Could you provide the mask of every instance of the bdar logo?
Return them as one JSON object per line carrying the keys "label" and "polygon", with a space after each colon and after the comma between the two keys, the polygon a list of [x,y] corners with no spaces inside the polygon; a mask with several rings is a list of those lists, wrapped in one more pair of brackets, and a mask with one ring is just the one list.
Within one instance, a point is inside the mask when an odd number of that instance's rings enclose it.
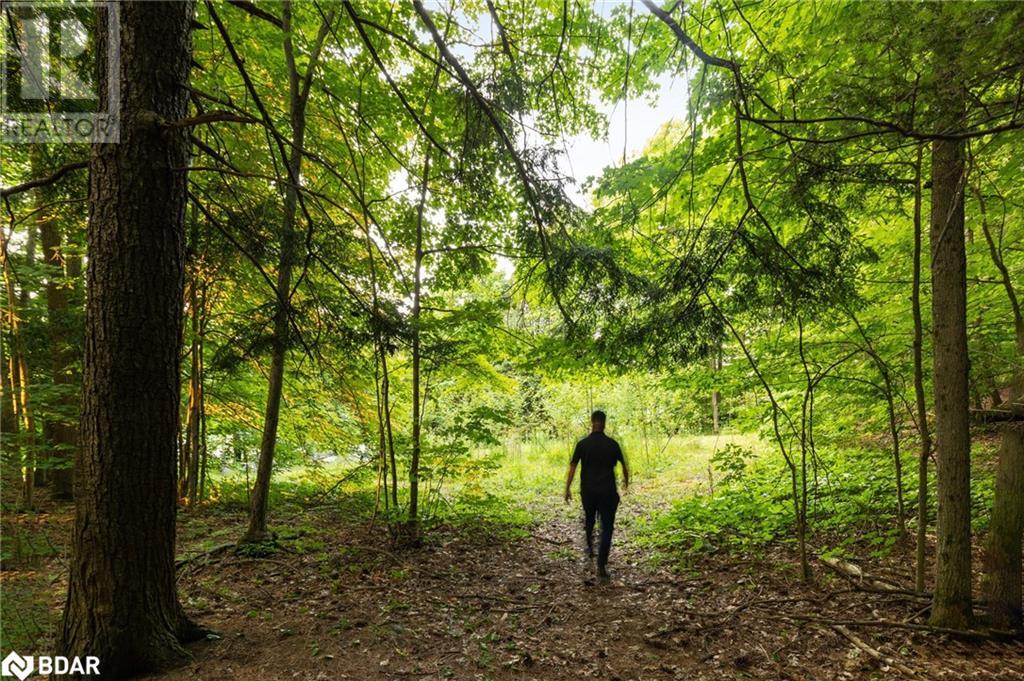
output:
{"label": "bdar logo", "polygon": [[15,651],[11,651],[3,661],[0,670],[3,676],[14,676],[23,681],[32,673],[34,667],[32,656],[21,656]]}
{"label": "bdar logo", "polygon": [[14,676],[23,681],[35,671],[46,678],[53,674],[60,676],[71,674],[76,677],[87,676],[99,676],[99,658],[95,656],[76,656],[71,658],[63,656],[22,656],[13,650],[3,661],[0,670],[0,676]]}

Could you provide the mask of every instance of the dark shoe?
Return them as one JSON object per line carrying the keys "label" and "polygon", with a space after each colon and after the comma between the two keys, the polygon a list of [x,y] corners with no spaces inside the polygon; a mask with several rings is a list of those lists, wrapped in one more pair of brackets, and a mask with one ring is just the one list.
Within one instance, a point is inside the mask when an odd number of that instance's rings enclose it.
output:
{"label": "dark shoe", "polygon": [[598,566],[598,578],[602,583],[606,583],[610,581],[611,577],[607,570],[605,566]]}

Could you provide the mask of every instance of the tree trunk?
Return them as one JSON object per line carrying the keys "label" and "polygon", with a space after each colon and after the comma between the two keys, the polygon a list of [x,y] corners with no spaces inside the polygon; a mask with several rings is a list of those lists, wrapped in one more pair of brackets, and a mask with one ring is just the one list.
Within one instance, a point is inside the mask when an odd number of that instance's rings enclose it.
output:
{"label": "tree trunk", "polygon": [[[8,304],[7,323],[10,335],[9,362],[9,379],[14,421],[21,430],[18,440],[18,452],[17,461],[24,509],[30,510],[34,508],[35,473],[34,469],[35,443],[35,426],[32,409],[29,402],[29,372],[21,330],[20,316],[27,305],[28,297],[25,291],[16,299],[14,292],[14,279],[8,254],[8,245],[5,233],[0,235],[0,253],[2,257],[3,275]],[[34,246],[34,229],[29,234],[27,248],[30,264]]]}
{"label": "tree trunk", "polygon": [[[936,582],[930,621],[933,625],[954,628],[968,628],[972,619],[971,563],[969,377],[966,313],[966,264],[964,218],[965,144],[962,139],[935,139],[932,144],[932,194],[930,228],[932,264],[933,361],[936,434],[938,447],[937,486],[938,501]],[[957,68],[959,41],[952,35],[936,45],[936,77],[940,90],[938,130],[943,133],[962,129],[964,95]]]}
{"label": "tree trunk", "polygon": [[926,397],[924,387],[923,350],[923,328],[920,297],[922,229],[922,189],[921,184],[922,148],[919,146],[915,167],[914,234],[913,265],[913,281],[911,299],[914,332],[913,341],[913,369],[917,422],[920,438],[920,446],[918,462],[918,497],[916,547],[915,588],[918,593],[925,592],[927,526],[928,522],[928,463],[931,453],[931,436],[928,422]]}
{"label": "tree trunk", "polygon": [[[267,522],[267,509],[280,414],[285,364],[289,334],[289,298],[295,237],[294,231],[297,197],[297,190],[289,183],[285,190],[283,231],[276,288],[278,295],[273,327],[271,364],[269,373],[268,392],[256,479],[253,489],[248,529],[242,541],[250,543],[263,541],[268,537]],[[298,177],[299,155],[296,151],[291,160],[294,177]],[[296,142],[295,150],[301,148],[301,139]]]}
{"label": "tree trunk", "polygon": [[[200,336],[198,351],[199,351],[199,392],[200,396],[199,407],[199,413],[200,429],[198,438],[200,459],[199,472],[198,494],[196,502],[201,502],[204,498],[207,473],[208,455],[207,425],[206,420],[204,379],[205,375],[205,363],[204,354],[205,340],[204,340],[206,320],[202,319],[199,330]],[[200,310],[206,310],[206,292],[204,288],[200,303]]]}
{"label": "tree trunk", "polygon": [[[60,240],[56,235],[56,226],[47,208],[53,188],[45,185],[36,189],[34,193],[36,214],[35,225],[39,237],[43,268],[46,272],[45,281],[45,289],[47,301],[47,331],[52,333],[53,327],[50,306],[50,283],[54,278],[49,267],[51,251],[54,241]],[[52,442],[53,419],[44,418],[41,422],[42,444],[38,449],[35,456],[34,487],[48,487],[51,478],[50,473],[51,466],[57,462]],[[40,143],[32,144],[29,151],[30,169],[33,177],[40,177],[49,173],[49,166],[46,156],[46,146]],[[55,355],[56,347],[50,347],[49,367],[52,380],[56,386],[52,370],[56,364]],[[27,302],[28,287],[23,287],[22,301]]]}
{"label": "tree trunk", "polygon": [[[720,392],[717,388],[712,391],[711,397],[712,419],[712,430],[714,434],[720,433]],[[719,372],[722,366],[721,347],[720,344],[712,357],[711,366],[713,373],[713,380],[717,381]]]}
{"label": "tree trunk", "polygon": [[[17,489],[21,481],[20,457],[16,447],[9,446],[17,439],[18,431],[13,400],[13,394],[9,383],[5,382],[0,387],[0,438],[8,445],[0,448],[0,484],[6,489]],[[15,501],[0,495],[3,514],[15,509]],[[13,371],[13,362],[8,355],[7,367]]]}
{"label": "tree trunk", "polygon": [[[185,617],[177,597],[174,571],[176,428],[179,400],[184,262],[184,216],[189,145],[187,129],[152,126],[153,114],[170,121],[186,118],[191,54],[190,25],[193,14],[192,2],[128,2],[119,5],[120,49],[119,79],[122,84],[120,108],[121,142],[93,145],[91,162],[86,324],[80,447],[76,459],[76,512],[69,569],[68,593],[57,651],[65,656],[98,655],[104,679],[120,679],[181,662],[188,657],[181,643],[202,633]],[[101,15],[99,21],[98,51],[104,55],[112,38]],[[107,73],[100,74],[100,93],[109,87]]]}
{"label": "tree trunk", "polygon": [[421,392],[420,388],[421,346],[420,314],[421,308],[422,261],[424,256],[423,241],[423,230],[424,214],[427,195],[430,159],[428,150],[424,161],[421,194],[417,215],[414,272],[414,285],[412,307],[412,435],[412,454],[409,473],[410,483],[409,522],[415,532],[418,510],[418,483],[421,448]]}
{"label": "tree trunk", "polygon": [[284,180],[283,218],[278,273],[276,285],[277,296],[271,344],[272,348],[267,397],[257,476],[252,493],[248,530],[242,539],[243,544],[264,541],[269,535],[267,528],[267,509],[279,420],[284,376],[284,367],[289,341],[291,278],[297,242],[296,225],[306,122],[306,107],[313,76],[316,70],[324,40],[334,16],[333,10],[325,15],[318,36],[311,53],[305,76],[298,72],[295,56],[292,32],[292,3],[287,1],[282,4],[283,47],[289,75],[289,108],[292,136],[290,148],[286,151],[284,145],[279,145],[287,170],[287,176]]}
{"label": "tree trunk", "polygon": [[74,387],[77,382],[76,353],[74,349],[78,347],[72,315],[71,294],[77,286],[77,275],[81,265],[69,261],[77,260],[78,256],[70,257],[65,275],[61,236],[56,219],[48,212],[53,209],[46,206],[53,202],[53,192],[49,186],[39,188],[40,217],[38,222],[43,258],[46,265],[46,297],[51,358],[50,372],[53,384],[59,391],[55,401],[61,412],[60,417],[44,422],[44,435],[49,451],[48,479],[53,485],[52,494],[54,498],[70,499],[72,494],[72,473],[70,462],[77,447],[77,428],[76,421],[78,402]]}
{"label": "tree trunk", "polygon": [[194,276],[189,288],[189,306],[191,315],[191,337],[190,356],[191,362],[188,397],[188,414],[186,434],[188,457],[187,461],[186,482],[183,496],[187,497],[189,506],[194,506],[197,501],[201,450],[200,433],[201,407],[203,398],[202,391],[202,371],[199,328],[200,320],[198,285],[198,279]]}
{"label": "tree trunk", "polygon": [[851,317],[855,324],[864,342],[864,349],[871,358],[879,372],[882,382],[880,388],[886,401],[888,426],[892,442],[897,504],[896,515],[901,537],[906,534],[906,526],[905,507],[903,495],[903,477],[899,430],[895,401],[895,390],[892,380],[889,367],[878,352],[866,331],[855,315],[851,313]]}
{"label": "tree trunk", "polygon": [[991,626],[1003,629],[1021,628],[1022,624],[1022,533],[1024,529],[1024,425],[1019,423],[1004,427],[998,465],[989,539],[986,554],[986,594],[989,604]]}
{"label": "tree trunk", "polygon": [[382,356],[382,393],[388,453],[390,463],[392,507],[398,509],[398,487],[396,451],[395,450],[393,426],[391,418],[390,383],[390,378],[386,355],[385,352]]}
{"label": "tree trunk", "polygon": [[903,477],[899,433],[899,425],[897,419],[894,398],[894,390],[887,368],[883,372],[883,376],[890,434],[892,441],[897,504],[897,519],[901,538],[907,535],[905,506],[903,495]]}
{"label": "tree trunk", "polygon": [[[284,191],[282,232],[276,285],[277,297],[271,346],[272,350],[268,384],[268,392],[256,479],[253,489],[248,529],[242,542],[260,542],[268,538],[267,521],[267,509],[280,414],[285,362],[289,339],[289,311],[291,287],[291,274],[295,253],[295,226],[298,203],[298,180],[300,176],[305,127],[305,99],[300,91],[300,79],[294,59],[291,20],[291,2],[282,4],[282,22],[284,34],[284,48],[289,70],[289,101],[292,132],[292,143],[287,161],[288,177]],[[311,63],[308,69],[314,69],[315,65]]]}
{"label": "tree trunk", "polygon": [[[1003,629],[1021,628],[1024,624],[1022,613],[1022,537],[1024,533],[1024,424],[1019,421],[1003,425],[1001,449],[998,462],[992,516],[986,553],[986,571],[985,590],[990,606],[990,624]],[[1016,344],[1015,369],[1011,378],[1006,406],[1010,409],[1020,410],[1024,396],[1024,318],[1016,289],[1003,255],[1001,244],[993,235],[987,219],[984,197],[979,187],[976,192],[980,210],[983,233],[993,262],[999,272],[1012,311]],[[993,395],[993,408],[1002,408],[1000,392],[996,390]]]}

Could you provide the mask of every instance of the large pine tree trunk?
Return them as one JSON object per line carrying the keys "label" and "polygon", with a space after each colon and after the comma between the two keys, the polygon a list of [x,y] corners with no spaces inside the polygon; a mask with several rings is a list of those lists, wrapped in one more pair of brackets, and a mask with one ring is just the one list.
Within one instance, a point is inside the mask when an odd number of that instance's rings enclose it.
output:
{"label": "large pine tree trunk", "polygon": [[[935,428],[937,443],[937,556],[936,581],[931,616],[931,624],[953,628],[963,628],[970,625],[972,614],[971,587],[970,447],[968,353],[966,319],[966,263],[964,217],[965,165],[965,142],[961,139],[935,139],[932,144],[932,193],[930,229],[932,292]],[[940,83],[938,131],[944,133],[961,131],[964,107],[963,89],[958,76],[958,41],[953,36],[936,46],[936,80]]]}
{"label": "large pine tree trunk", "polygon": [[[88,234],[87,304],[80,447],[76,460],[76,509],[67,598],[58,649],[61,655],[99,655],[103,679],[120,679],[187,659],[181,642],[199,633],[182,612],[175,589],[175,474],[184,263],[184,216],[189,145],[187,129],[161,127],[154,120],[179,120],[186,117],[192,2],[130,2],[119,4],[120,22],[121,142],[94,146],[90,166],[90,216]],[[102,17],[98,23],[101,55],[111,39]],[[104,73],[100,82],[101,94],[108,86]]]}

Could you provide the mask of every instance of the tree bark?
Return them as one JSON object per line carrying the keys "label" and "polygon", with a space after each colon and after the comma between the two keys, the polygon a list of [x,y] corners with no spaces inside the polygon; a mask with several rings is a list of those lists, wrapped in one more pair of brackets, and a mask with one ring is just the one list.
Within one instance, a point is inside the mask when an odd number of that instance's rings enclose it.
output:
{"label": "tree bark", "polygon": [[1002,440],[996,477],[995,492],[989,538],[986,553],[986,570],[985,591],[989,604],[990,624],[996,628],[1005,629],[1021,628],[1024,623],[1022,616],[1022,533],[1024,529],[1024,424],[1018,423],[1003,427]]}
{"label": "tree bark", "polygon": [[[990,623],[995,627],[1003,629],[1021,628],[1024,624],[1022,609],[1022,537],[1024,533],[1024,424],[1011,421],[1002,427],[1002,441],[997,469],[992,515],[986,552],[986,571],[985,590],[990,612]],[[992,261],[999,272],[1012,311],[1015,334],[1015,367],[1012,375],[1006,404],[1012,409],[1019,408],[1024,395],[1024,319],[1016,289],[1003,255],[1001,244],[993,235],[987,219],[984,197],[979,187],[976,191],[981,217],[982,228]],[[993,395],[993,410],[1001,406],[1001,394],[996,390]]]}
{"label": "tree bark", "polygon": [[[179,401],[184,263],[184,219],[189,142],[186,128],[152,126],[153,113],[165,120],[181,120],[187,115],[193,2],[127,2],[118,5],[120,32],[120,83],[120,143],[93,145],[90,169],[87,299],[80,447],[75,462],[76,506],[66,603],[57,651],[65,656],[98,655],[103,679],[120,679],[179,663],[188,657],[181,643],[203,633],[183,614],[174,585],[176,426]],[[99,54],[104,54],[113,39],[101,14],[98,23]],[[109,89],[108,74],[100,74],[100,95]]]}
{"label": "tree bark", "polygon": [[931,455],[931,436],[928,421],[926,396],[924,386],[923,351],[923,328],[920,295],[922,239],[922,190],[921,179],[923,149],[919,146],[915,166],[913,277],[911,302],[914,332],[913,339],[913,374],[918,431],[920,436],[920,446],[918,462],[918,493],[915,580],[915,590],[920,593],[925,592],[928,510],[928,462]]}
{"label": "tree bark", "polygon": [[[936,581],[930,621],[935,626],[962,628],[970,626],[972,617],[971,562],[969,376],[966,312],[966,264],[964,219],[965,163],[965,142],[958,139],[935,139],[932,144],[932,192],[930,230],[932,293],[935,425],[938,448],[937,481],[938,504]],[[947,132],[963,128],[964,94],[957,67],[959,43],[952,27],[951,34],[938,42],[935,49],[936,65],[935,74],[939,89],[938,107],[938,131]]]}

